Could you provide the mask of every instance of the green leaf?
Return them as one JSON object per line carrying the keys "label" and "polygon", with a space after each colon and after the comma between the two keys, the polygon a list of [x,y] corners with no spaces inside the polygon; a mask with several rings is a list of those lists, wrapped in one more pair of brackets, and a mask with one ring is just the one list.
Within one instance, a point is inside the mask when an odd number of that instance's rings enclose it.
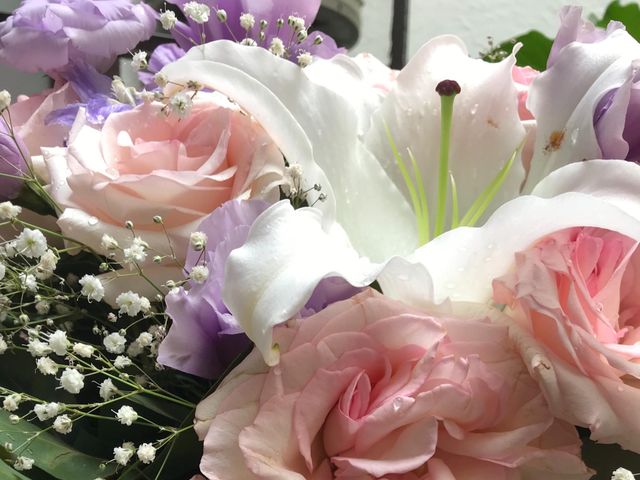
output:
{"label": "green leaf", "polygon": [[545,70],[547,61],[553,42],[554,41],[538,31],[533,30],[519,36],[506,41],[488,51],[480,55],[484,60],[493,62],[502,60],[512,51],[515,44],[519,42],[523,45],[516,55],[517,65],[522,66],[530,66],[540,71]]}
{"label": "green leaf", "polygon": [[135,395],[128,398],[129,401],[140,405],[166,418],[180,421],[188,414],[189,410],[171,403],[158,399],[152,398],[142,395]]}
{"label": "green leaf", "polygon": [[5,461],[0,460],[0,477],[4,480],[31,480],[19,472],[15,470],[4,462]]}
{"label": "green leaf", "polygon": [[603,18],[597,21],[596,25],[603,28],[607,26],[610,21],[620,21],[625,25],[629,34],[639,41],[640,41],[640,6],[635,2],[622,6],[618,0],[617,0],[609,4],[604,14]]}
{"label": "green leaf", "polygon": [[17,447],[34,435],[39,432],[39,434],[24,451],[18,452],[36,460],[34,465],[58,480],[68,480],[78,478],[92,479],[98,477],[105,477],[112,474],[116,469],[114,463],[106,464],[106,468],[101,470],[100,466],[105,460],[87,455],[74,449],[50,433],[44,432],[36,426],[26,421],[22,421],[16,425],[10,424],[8,411],[0,411],[0,445],[9,442]]}

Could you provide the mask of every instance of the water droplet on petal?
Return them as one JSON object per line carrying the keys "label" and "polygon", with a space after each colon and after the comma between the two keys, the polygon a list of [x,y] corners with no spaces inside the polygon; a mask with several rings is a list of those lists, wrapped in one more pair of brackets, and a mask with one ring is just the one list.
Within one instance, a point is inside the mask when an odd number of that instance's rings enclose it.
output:
{"label": "water droplet on petal", "polygon": [[575,145],[577,142],[579,133],[579,129],[577,128],[573,130],[570,136],[570,140],[572,145]]}
{"label": "water droplet on petal", "polygon": [[94,226],[98,224],[98,220],[95,216],[91,216],[88,220],[87,222],[90,226]]}

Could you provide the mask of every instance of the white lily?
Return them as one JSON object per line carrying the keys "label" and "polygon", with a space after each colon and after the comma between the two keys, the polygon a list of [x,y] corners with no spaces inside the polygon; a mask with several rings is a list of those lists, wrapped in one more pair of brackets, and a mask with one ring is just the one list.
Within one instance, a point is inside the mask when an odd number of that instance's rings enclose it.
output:
{"label": "white lily", "polygon": [[[343,57],[327,62],[318,62],[308,73],[259,49],[243,48],[225,41],[195,47],[182,59],[162,71],[174,83],[196,82],[226,94],[260,122],[290,163],[299,163],[310,186],[319,183],[328,201],[295,211],[286,200],[272,206],[257,219],[244,246],[234,251],[227,263],[223,296],[225,303],[271,365],[278,362],[278,345],[272,345],[271,329],[299,311],[322,278],[340,276],[356,286],[367,285],[377,278],[385,293],[415,303],[441,302],[448,298],[483,302],[489,299],[492,279],[507,270],[515,252],[539,236],[573,225],[607,226],[630,235],[634,218],[610,202],[609,196],[599,199],[593,192],[559,195],[549,199],[524,197],[502,206],[483,228],[457,228],[420,247],[424,237],[424,200],[432,207],[437,205],[440,134],[440,100],[434,86],[443,79],[455,79],[463,89],[454,105],[450,168],[457,183],[459,211],[464,212],[474,204],[474,200],[499,174],[524,137],[524,130],[518,118],[516,90],[511,79],[513,55],[496,65],[469,58],[460,40],[447,35],[427,43],[399,75],[390,93],[378,104],[357,63]],[[525,171],[516,161],[491,205],[482,205],[486,211],[518,195]],[[394,159],[390,143],[394,143],[408,166],[411,153],[416,160],[413,190],[425,189],[416,202]],[[343,91],[333,91],[337,82],[327,78],[340,70]],[[614,165],[622,171],[638,167],[626,164]],[[512,233],[519,217],[522,228]],[[609,215],[607,221],[593,211]],[[544,192],[553,191],[547,182]],[[493,248],[496,256],[485,253]]]}

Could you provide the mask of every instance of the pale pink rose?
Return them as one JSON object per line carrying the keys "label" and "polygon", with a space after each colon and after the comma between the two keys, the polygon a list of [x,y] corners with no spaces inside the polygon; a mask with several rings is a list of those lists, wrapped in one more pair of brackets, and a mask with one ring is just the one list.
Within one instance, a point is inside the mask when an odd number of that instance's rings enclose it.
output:
{"label": "pale pink rose", "polygon": [[48,115],[55,110],[63,108],[80,100],[69,83],[65,83],[30,97],[21,95],[10,108],[12,122],[16,132],[20,135],[30,155],[36,156],[41,154],[40,147],[62,147],[69,133],[69,127],[65,125],[53,124],[46,125],[45,120]]}
{"label": "pale pink rose", "polygon": [[628,449],[640,451],[640,419],[636,408],[640,401],[640,300],[640,258],[635,241],[616,232],[591,228],[575,228],[559,232],[541,240],[529,249],[516,255],[515,269],[511,274],[494,281],[495,300],[510,307],[510,312],[516,323],[512,328],[512,334],[532,374],[539,382],[555,415],[565,420],[591,429],[593,439],[602,442],[616,442]]}
{"label": "pale pink rose", "polygon": [[512,71],[512,75],[518,94],[518,110],[519,116],[522,121],[529,120],[533,120],[534,118],[533,114],[529,111],[526,105],[530,86],[540,73],[540,72],[528,66],[524,67],[514,66]]}
{"label": "pale pink rose", "polygon": [[154,216],[160,215],[179,261],[183,261],[187,251],[189,237],[204,217],[231,198],[256,196],[272,200],[277,199],[278,191],[275,187],[284,167],[282,155],[258,123],[220,94],[200,92],[195,98],[191,113],[183,118],[165,112],[159,103],[141,105],[129,111],[111,114],[101,130],[89,124],[79,115],[70,134],[68,149],[46,149],[44,157],[50,176],[51,195],[63,209],[58,223],[63,233],[103,253],[108,253],[99,245],[105,232],[117,239],[123,248],[131,242],[132,235],[124,226],[126,221],[133,222],[136,234],[160,252],[169,253],[169,243],[160,224],[154,222]]}
{"label": "pale pink rose", "polygon": [[507,328],[481,319],[460,320],[445,318],[435,319],[381,295],[370,289],[348,300],[334,304],[312,317],[278,326],[273,333],[281,354],[279,365],[268,368],[256,350],[226,378],[221,387],[197,406],[196,429],[205,446],[200,471],[210,479],[240,480],[263,479],[326,479],[451,480],[456,479],[589,478],[589,471],[580,461],[577,435],[572,426],[553,420],[541,393],[509,346]]}

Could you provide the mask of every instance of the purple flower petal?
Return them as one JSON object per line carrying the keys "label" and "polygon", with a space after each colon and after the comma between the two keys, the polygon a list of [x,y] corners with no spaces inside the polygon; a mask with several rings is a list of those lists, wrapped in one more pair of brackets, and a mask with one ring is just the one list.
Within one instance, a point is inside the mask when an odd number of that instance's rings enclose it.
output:
{"label": "purple flower petal", "polygon": [[[189,289],[180,288],[166,296],[167,312],[174,322],[160,346],[158,360],[162,364],[186,372],[208,378],[213,378],[220,374],[229,363],[248,346],[250,342],[226,307],[221,297],[225,263],[231,251],[243,245],[255,220],[269,205],[265,202],[254,200],[245,201],[236,199],[227,202],[206,218],[198,228],[207,235],[207,247],[204,253],[190,250],[187,255],[185,269],[190,272],[196,265],[206,264],[210,274],[204,283],[198,284],[189,279]],[[330,278],[322,281],[301,313],[302,316],[309,316],[336,301],[348,298],[360,291],[341,279]]]}
{"label": "purple flower petal", "polygon": [[28,170],[20,150],[26,157],[28,154],[27,149],[19,138],[17,138],[17,144],[10,136],[6,125],[4,119],[0,119],[0,201],[3,201],[15,199],[19,194],[24,182],[22,180],[5,176],[3,175],[21,176]]}
{"label": "purple flower petal", "polygon": [[[217,20],[214,8],[209,21],[205,25],[198,24],[187,17],[186,23],[178,22],[172,31],[172,35],[179,46],[186,51],[194,45],[203,43],[202,34],[205,42],[223,39],[239,42],[248,37],[254,39],[259,46],[269,49],[273,39],[277,37],[284,43],[286,50],[284,57],[294,62],[298,61],[297,56],[304,51],[321,58],[330,58],[339,53],[346,53],[345,49],[339,48],[331,37],[320,32],[309,33],[308,38],[300,43],[293,41],[296,33],[287,22],[290,15],[305,19],[305,25],[308,29],[315,19],[320,5],[320,0],[274,0],[267,2],[263,0],[220,0],[215,3],[216,7],[225,11],[228,19],[224,23]],[[255,18],[256,24],[248,33],[240,25],[239,18],[242,13],[251,13]],[[183,10],[184,5],[189,0],[169,0]],[[264,35],[264,40],[260,39],[260,23],[263,19],[268,24],[262,31]],[[324,40],[319,45],[314,43],[314,39],[319,35]],[[285,24],[281,27],[277,26],[277,19],[282,19]]]}
{"label": "purple flower petal", "polygon": [[605,39],[612,32],[619,29],[626,29],[622,23],[615,21],[610,22],[606,30],[601,28],[595,27],[592,23],[582,19],[582,7],[574,6],[565,6],[560,11],[561,26],[554,41],[547,63],[547,68],[550,68],[554,63],[560,50],[572,42],[589,43],[595,43]]}
{"label": "purple flower petal", "polygon": [[125,53],[142,41],[148,39],[155,31],[156,13],[146,4],[135,4],[127,0],[24,0],[9,18],[0,24],[0,61],[7,63],[21,70],[30,72],[43,71],[49,73],[61,71],[73,63],[85,62],[99,70],[107,69],[119,54]]}

